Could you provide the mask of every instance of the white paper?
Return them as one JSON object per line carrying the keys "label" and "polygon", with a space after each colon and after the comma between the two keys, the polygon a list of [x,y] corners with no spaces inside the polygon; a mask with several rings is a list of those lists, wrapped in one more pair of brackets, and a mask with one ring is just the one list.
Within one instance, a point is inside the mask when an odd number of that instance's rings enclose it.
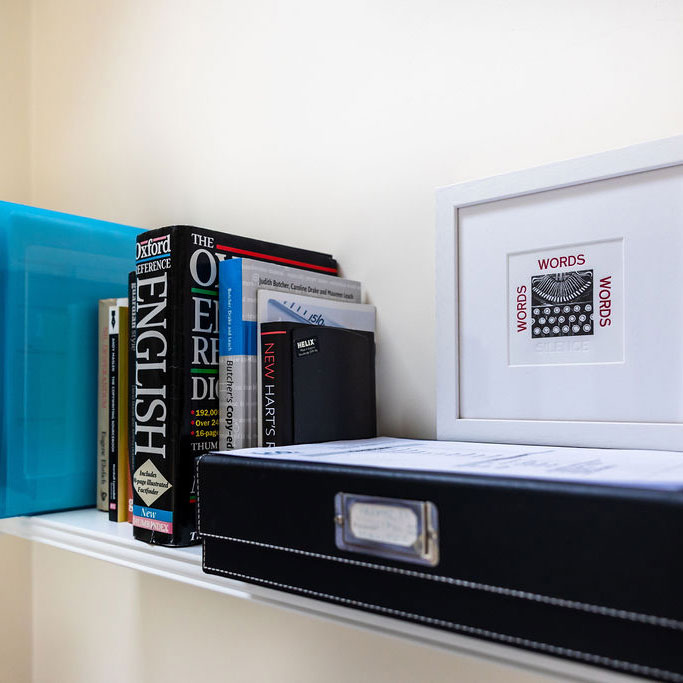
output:
{"label": "white paper", "polygon": [[401,470],[497,476],[669,490],[683,489],[683,453],[667,451],[567,448],[414,440],[381,437],[373,439],[271,448],[255,448],[224,452],[231,455],[293,461],[373,467]]}
{"label": "white paper", "polygon": [[374,305],[343,302],[317,297],[299,295],[288,292],[259,289],[257,296],[257,323],[277,321],[285,321],[369,331],[375,332],[376,310]]}
{"label": "white paper", "polygon": [[[494,420],[489,427],[505,440],[512,434],[527,434],[532,442],[546,426],[537,424],[544,421],[559,421],[571,424],[570,432],[580,431],[575,421],[592,423],[590,434],[620,434],[619,423],[659,425],[662,434],[683,422],[682,384],[683,370],[683,318],[681,314],[683,223],[680,207],[683,194],[683,165],[467,206],[458,210],[457,253],[458,387],[454,387],[458,400],[457,416],[462,420]],[[556,305],[534,306],[533,282],[538,275],[565,275],[583,269],[593,271],[592,311],[573,300],[570,312],[555,312]],[[573,326],[589,324],[590,333],[573,334]],[[464,424],[459,434],[474,433],[479,424]],[[601,430],[593,423],[609,423]]]}

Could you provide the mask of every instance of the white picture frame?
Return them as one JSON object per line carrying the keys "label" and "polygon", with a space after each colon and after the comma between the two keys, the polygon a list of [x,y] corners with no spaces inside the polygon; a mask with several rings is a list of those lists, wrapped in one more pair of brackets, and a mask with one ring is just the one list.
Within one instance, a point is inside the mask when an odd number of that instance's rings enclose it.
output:
{"label": "white picture frame", "polygon": [[[479,236],[469,228],[468,239],[462,242],[467,219],[475,226],[470,207],[476,207],[475,213],[494,209],[497,216],[486,224],[496,227],[495,220],[505,223],[505,207],[520,201],[531,202],[563,195],[563,212],[571,208],[572,197],[587,192],[598,198],[603,187],[627,197],[631,184],[655,178],[654,188],[661,193],[683,184],[683,135],[443,188],[437,190],[436,243],[436,425],[438,440],[450,440],[563,446],[683,450],[683,375],[670,379],[661,398],[661,417],[640,419],[640,413],[620,420],[618,408],[611,417],[565,419],[558,417],[537,419],[533,414],[510,416],[505,409],[490,414],[481,409],[482,402],[477,394],[477,368],[469,364],[474,354],[466,354],[464,341],[470,338],[460,300],[461,292],[470,292],[475,288],[460,280],[461,272],[473,272],[459,262],[464,245],[490,239],[485,233]],[[683,252],[679,253],[678,234],[683,235],[683,192],[670,198],[672,208],[665,220],[671,222],[662,241],[663,252],[678,258],[683,272]],[[505,340],[506,357],[490,359],[502,377],[511,370],[509,341]],[[669,345],[679,341],[683,360],[683,324],[676,324],[667,338]],[[624,258],[623,268],[629,291],[624,287],[624,302],[635,289]],[[523,245],[525,225],[510,221],[510,227]],[[629,413],[628,395],[616,396],[625,414]],[[481,382],[481,395],[494,393],[497,386]],[[510,259],[508,255],[506,290],[506,301],[510,295]],[[670,401],[682,407],[673,417],[667,413]],[[638,189],[640,200],[646,202],[650,186]],[[545,370],[526,365],[524,376]],[[604,363],[586,363],[598,371]],[[555,243],[559,245],[572,242],[555,237]],[[651,357],[657,358],[658,349],[650,349]],[[663,168],[666,183],[658,182]],[[661,224],[661,220],[653,218],[653,226]],[[624,358],[629,361],[633,345]],[[624,339],[630,340],[624,327]],[[609,222],[609,212],[602,219]]]}

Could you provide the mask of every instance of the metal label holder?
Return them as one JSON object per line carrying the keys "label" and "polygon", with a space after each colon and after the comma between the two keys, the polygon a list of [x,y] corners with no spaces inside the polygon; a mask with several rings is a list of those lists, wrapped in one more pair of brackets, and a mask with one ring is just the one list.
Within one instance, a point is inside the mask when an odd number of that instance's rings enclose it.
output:
{"label": "metal label holder", "polygon": [[416,564],[435,566],[439,563],[438,512],[435,505],[428,501],[420,501],[351,494],[340,492],[335,497],[335,542],[338,549]]}

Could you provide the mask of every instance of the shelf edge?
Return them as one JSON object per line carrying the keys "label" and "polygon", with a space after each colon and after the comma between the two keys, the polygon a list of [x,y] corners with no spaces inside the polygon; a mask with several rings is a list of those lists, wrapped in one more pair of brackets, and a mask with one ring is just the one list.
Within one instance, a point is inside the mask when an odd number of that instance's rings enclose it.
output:
{"label": "shelf edge", "polygon": [[622,682],[640,680],[633,677],[545,655],[386,617],[230,579],[206,574],[202,571],[200,556],[183,550],[150,546],[128,538],[111,534],[106,534],[53,520],[55,515],[23,517],[0,520],[0,533],[5,533],[152,575],[230,596],[380,634],[404,639],[416,643],[536,673],[586,681]]}

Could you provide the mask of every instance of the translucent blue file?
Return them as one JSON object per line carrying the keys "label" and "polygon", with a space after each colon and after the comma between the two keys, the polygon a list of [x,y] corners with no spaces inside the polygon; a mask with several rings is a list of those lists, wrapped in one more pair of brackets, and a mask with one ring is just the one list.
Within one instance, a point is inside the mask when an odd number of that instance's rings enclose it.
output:
{"label": "translucent blue file", "polygon": [[127,297],[127,275],[134,267],[136,228],[7,203],[0,201],[0,296],[3,328],[0,343],[2,384],[0,402],[0,517],[94,505],[96,489],[97,359],[97,308],[99,298]]}

